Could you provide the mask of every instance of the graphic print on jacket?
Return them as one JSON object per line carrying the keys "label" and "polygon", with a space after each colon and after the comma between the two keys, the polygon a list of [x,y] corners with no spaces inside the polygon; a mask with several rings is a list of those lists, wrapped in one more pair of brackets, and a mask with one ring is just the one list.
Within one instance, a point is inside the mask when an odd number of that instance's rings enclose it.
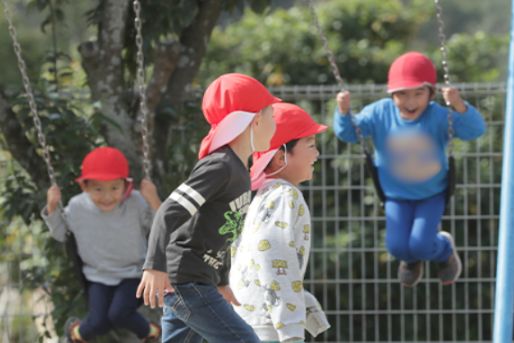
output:
{"label": "graphic print on jacket", "polygon": [[164,202],[156,213],[150,237],[149,248],[144,268],[168,271],[171,283],[197,282],[216,285],[228,283],[228,260],[227,249],[240,233],[251,198],[249,173],[242,162],[229,147],[224,147],[197,162],[188,179],[175,190]]}

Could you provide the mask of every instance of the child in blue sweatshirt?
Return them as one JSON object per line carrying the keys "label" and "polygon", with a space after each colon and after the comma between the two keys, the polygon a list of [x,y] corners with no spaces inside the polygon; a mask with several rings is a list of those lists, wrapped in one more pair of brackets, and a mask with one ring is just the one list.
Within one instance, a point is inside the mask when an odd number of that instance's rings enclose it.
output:
{"label": "child in blue sweatshirt", "polygon": [[[445,197],[448,186],[448,162],[445,149],[449,141],[448,132],[449,123],[448,114],[449,109],[432,101],[435,95],[436,71],[431,59],[418,52],[409,52],[395,59],[390,68],[388,76],[388,92],[392,97],[377,101],[365,107],[353,120],[364,137],[371,137],[375,148],[374,162],[377,168],[381,186],[385,194],[386,236],[386,245],[389,252],[400,261],[398,276],[403,286],[414,287],[423,275],[423,261],[432,261],[440,263],[439,276],[443,285],[453,284],[460,275],[462,268],[461,261],[455,249],[453,237],[447,232],[439,231],[439,226],[445,207]],[[481,114],[472,106],[463,100],[457,88],[447,87],[442,89],[443,98],[452,108],[451,117],[455,137],[465,140],[475,139],[485,132],[486,126]],[[350,113],[350,92],[344,91],[337,95],[337,107],[334,114],[334,132],[340,140],[353,143],[358,140]]]}

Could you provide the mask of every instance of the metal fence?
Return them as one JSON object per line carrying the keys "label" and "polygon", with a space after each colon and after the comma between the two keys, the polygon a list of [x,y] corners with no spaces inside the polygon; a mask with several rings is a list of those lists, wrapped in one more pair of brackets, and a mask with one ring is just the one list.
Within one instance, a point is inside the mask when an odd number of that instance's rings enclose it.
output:
{"label": "metal fence", "polygon": [[[339,142],[330,131],[320,137],[319,147],[321,153],[319,167],[313,181],[303,188],[313,216],[313,247],[305,286],[314,292],[326,310],[333,328],[314,341],[329,342],[480,342],[491,341],[495,273],[501,166],[502,126],[505,84],[458,84],[464,98],[479,109],[487,120],[488,132],[478,140],[469,143],[455,142],[454,149],[457,161],[457,190],[443,218],[442,227],[454,235],[464,267],[461,277],[456,285],[443,287],[437,277],[435,266],[426,262],[424,280],[413,289],[403,288],[397,280],[397,262],[385,250],[385,219],[366,171],[360,147]],[[273,91],[284,100],[301,104],[324,123],[331,123],[337,88],[322,86],[277,88]],[[371,85],[349,86],[356,112],[365,104],[385,96],[385,86]]]}
{"label": "metal fence", "polygon": [[[314,180],[303,187],[313,218],[313,247],[305,284],[317,297],[326,311],[332,328],[312,341],[331,342],[491,342],[495,272],[501,167],[502,126],[504,106],[505,84],[474,84],[458,84],[464,98],[479,109],[487,120],[488,132],[478,140],[467,143],[456,142],[454,149],[457,161],[457,189],[444,217],[442,227],[454,235],[464,266],[462,276],[456,285],[444,287],[439,284],[434,266],[427,263],[425,275],[421,283],[413,289],[402,288],[397,279],[398,262],[391,258],[385,249],[384,217],[367,174],[359,146],[338,142],[330,130],[319,138],[320,159]],[[37,342],[36,326],[28,327],[34,316],[41,317],[50,305],[38,306],[39,300],[20,291],[21,280],[18,273],[10,271],[19,269],[0,260],[0,342]],[[297,103],[305,108],[322,122],[331,124],[337,88],[330,86],[294,86],[273,89],[274,93],[286,101]],[[384,85],[356,85],[350,87],[355,112],[364,105],[386,95]],[[0,246],[0,255],[5,256],[10,253]],[[19,332],[16,339],[11,339],[13,330]],[[48,338],[47,342],[57,342]]]}

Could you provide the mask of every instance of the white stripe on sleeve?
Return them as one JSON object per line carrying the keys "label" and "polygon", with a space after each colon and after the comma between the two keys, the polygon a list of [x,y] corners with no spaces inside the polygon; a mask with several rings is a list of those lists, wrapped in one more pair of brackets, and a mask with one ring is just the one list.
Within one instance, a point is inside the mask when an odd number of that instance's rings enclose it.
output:
{"label": "white stripe on sleeve", "polygon": [[192,217],[198,210],[198,208],[194,205],[186,198],[182,195],[175,191],[168,197],[171,199],[175,201],[187,210],[190,214]]}
{"label": "white stripe on sleeve", "polygon": [[196,201],[199,207],[201,207],[205,202],[205,198],[198,192],[187,184],[183,183],[178,188],[178,190],[184,193],[191,198]]}

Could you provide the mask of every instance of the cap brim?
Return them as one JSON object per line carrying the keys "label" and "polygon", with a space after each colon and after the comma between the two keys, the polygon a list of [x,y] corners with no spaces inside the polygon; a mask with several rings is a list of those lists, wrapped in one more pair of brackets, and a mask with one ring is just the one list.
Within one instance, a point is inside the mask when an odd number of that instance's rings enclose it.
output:
{"label": "cap brim", "polygon": [[239,136],[250,124],[255,117],[256,113],[247,112],[243,111],[234,111],[225,117],[215,128],[213,134],[212,141],[209,148],[209,153],[210,153],[229,143]]}
{"label": "cap brim", "polygon": [[108,181],[120,179],[128,180],[129,178],[128,177],[124,177],[117,174],[89,174],[87,175],[81,176],[75,179],[76,183],[77,182],[88,180]]}
{"label": "cap brim", "polygon": [[392,87],[388,88],[387,93],[391,94],[392,93],[405,90],[415,89],[420,88],[424,86],[427,86],[433,88],[436,86],[432,84],[427,82],[421,82],[415,81],[417,82],[405,82],[400,85],[392,85]]}
{"label": "cap brim", "polygon": [[255,190],[259,188],[265,178],[264,171],[278,150],[279,149],[274,149],[269,151],[262,154],[258,159],[254,159],[250,172],[252,186],[252,190]]}

